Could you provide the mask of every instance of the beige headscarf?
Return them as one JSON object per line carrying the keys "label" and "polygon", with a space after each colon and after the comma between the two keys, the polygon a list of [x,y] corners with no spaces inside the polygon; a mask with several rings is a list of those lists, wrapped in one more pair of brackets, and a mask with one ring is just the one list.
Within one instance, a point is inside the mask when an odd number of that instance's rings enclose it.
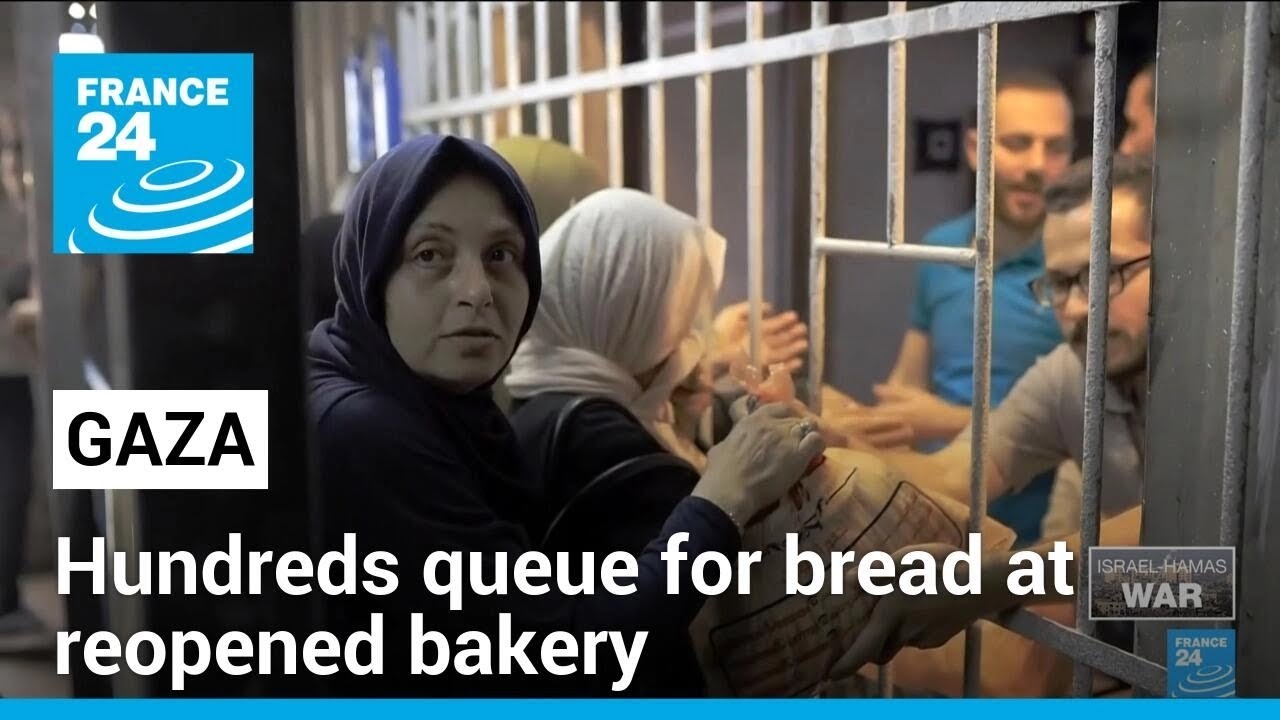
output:
{"label": "beige headscarf", "polygon": [[[506,384],[513,397],[526,398],[550,391],[609,398],[628,408],[665,448],[702,470],[706,459],[694,443],[676,431],[672,392],[704,360],[709,341],[706,332],[723,273],[725,240],[695,219],[640,191],[608,188],[581,200],[544,232],[542,239],[542,293],[535,322],[513,358]],[[635,377],[662,365],[646,388]]]}

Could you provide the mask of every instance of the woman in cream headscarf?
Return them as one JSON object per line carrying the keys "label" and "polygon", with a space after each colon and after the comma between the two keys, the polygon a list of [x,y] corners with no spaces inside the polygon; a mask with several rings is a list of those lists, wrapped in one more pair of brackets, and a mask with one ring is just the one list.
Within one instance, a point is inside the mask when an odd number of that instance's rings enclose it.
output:
{"label": "woman in cream headscarf", "polygon": [[713,303],[722,278],[725,239],[685,214],[644,193],[628,189],[608,189],[587,196],[546,230],[542,238],[544,293],[533,327],[514,357],[506,384],[518,407],[516,425],[528,418],[531,399],[554,395],[561,406],[571,398],[586,396],[612,401],[637,430],[642,429],[663,449],[700,471],[706,459],[690,433],[689,419],[698,415],[710,396],[705,370]]}
{"label": "woman in cream headscarf", "polygon": [[[544,232],[541,241],[543,285],[539,309],[532,326],[513,359],[506,384],[515,404],[511,421],[533,472],[541,472],[547,523],[559,518],[549,536],[531,538],[548,550],[639,553],[676,503],[691,491],[707,461],[692,432],[711,395],[705,364],[714,299],[722,277],[725,239],[687,215],[640,191],[608,188],[579,201]],[[665,637],[651,637],[634,683],[640,695],[702,695],[703,681],[685,628],[675,628]]]}

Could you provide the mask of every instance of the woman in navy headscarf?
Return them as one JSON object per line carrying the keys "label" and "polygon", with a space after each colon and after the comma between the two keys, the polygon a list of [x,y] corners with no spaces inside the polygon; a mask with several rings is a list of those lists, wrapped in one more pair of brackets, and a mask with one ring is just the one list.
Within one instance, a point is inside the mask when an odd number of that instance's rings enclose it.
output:
{"label": "woman in navy headscarf", "polygon": [[[702,551],[737,552],[743,522],[781,496],[823,449],[819,433],[787,407],[770,404],[753,413],[709,453],[707,466],[692,494],[677,505],[653,543],[640,555],[634,594],[613,597],[598,585],[593,595],[559,593],[521,594],[512,582],[507,595],[464,592],[459,611],[423,587],[423,560],[433,551],[463,552],[460,578],[470,578],[467,552],[484,553],[483,580],[493,582],[495,553],[504,553],[509,564],[531,547],[530,529],[544,524],[536,472],[526,469],[513,431],[489,392],[534,319],[541,283],[537,220],[528,194],[512,168],[487,146],[460,138],[427,136],[405,142],[372,164],[355,189],[341,229],[334,261],[338,300],[333,317],[315,326],[308,347],[310,416],[320,475],[322,523],[326,548],[341,547],[343,532],[356,533],[360,555],[382,549],[397,557],[398,590],[388,595],[375,593],[383,582],[367,574],[356,579],[362,593],[328,597],[327,628],[341,637],[370,627],[370,613],[383,613],[384,665],[380,675],[331,677],[328,686],[339,695],[533,696],[607,694],[619,671],[608,662],[612,652],[599,652],[597,673],[558,678],[548,674],[526,675],[514,664],[511,675],[446,673],[440,676],[410,675],[411,615],[422,612],[422,631],[437,630],[455,642],[464,631],[481,631],[497,643],[500,614],[509,615],[515,637],[527,630],[538,634],[528,648],[535,664],[545,634],[559,629],[579,636],[588,631],[667,632],[688,626],[705,601],[691,581],[692,558]],[[677,595],[667,595],[666,564],[658,557],[670,534],[688,532]],[[421,657],[426,665],[436,662],[436,647],[428,642]]]}

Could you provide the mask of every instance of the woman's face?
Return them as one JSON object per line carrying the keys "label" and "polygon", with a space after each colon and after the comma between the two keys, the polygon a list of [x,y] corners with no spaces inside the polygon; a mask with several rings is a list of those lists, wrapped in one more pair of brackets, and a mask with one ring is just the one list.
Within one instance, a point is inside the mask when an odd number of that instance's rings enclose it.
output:
{"label": "woman's face", "polygon": [[523,271],[524,238],[496,188],[475,175],[460,175],[438,191],[410,226],[403,240],[400,262],[389,279],[385,292],[386,328],[392,344],[406,364],[418,374],[459,394],[474,390],[497,376],[513,352],[529,300],[528,283]]}

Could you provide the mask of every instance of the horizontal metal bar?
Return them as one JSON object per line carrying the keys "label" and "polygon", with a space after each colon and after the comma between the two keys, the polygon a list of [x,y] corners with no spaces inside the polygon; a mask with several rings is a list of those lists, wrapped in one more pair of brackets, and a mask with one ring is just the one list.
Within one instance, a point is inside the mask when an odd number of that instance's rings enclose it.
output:
{"label": "horizontal metal bar", "polygon": [[[746,23],[747,15],[745,4],[735,4],[734,6],[711,11],[708,21],[710,29]],[[665,41],[679,40],[691,37],[697,38],[697,23],[696,18],[692,21],[685,21],[669,24],[664,29],[663,36]],[[786,6],[785,2],[775,1],[773,2],[764,2],[764,13],[766,17],[777,14]]]}
{"label": "horizontal metal bar", "polygon": [[703,74],[741,69],[896,41],[974,30],[993,23],[1016,22],[1060,15],[1078,14],[1101,8],[1127,4],[1133,0],[1108,0],[1097,2],[955,2],[933,7],[777,36],[757,42],[745,42],[716,48],[706,53],[691,52],[655,60],[636,61],[615,69],[608,68],[574,77],[563,76],[482,97],[411,109],[406,114],[406,122],[414,125],[523,104],[567,98],[577,93],[589,93],[648,84]]}
{"label": "horizontal metal bar", "polygon": [[945,263],[972,267],[976,259],[976,251],[972,248],[944,247],[914,244],[890,245],[881,241],[875,241],[840,239],[822,237],[814,241],[813,249],[815,253],[830,255],[853,255],[885,257],[909,261]]}
{"label": "horizontal metal bar", "polygon": [[1042,644],[1075,660],[1136,687],[1159,696],[1164,696],[1166,692],[1167,675],[1166,668],[1139,656],[1127,652],[1041,616],[1020,608],[997,621],[1002,626],[1029,639]]}

